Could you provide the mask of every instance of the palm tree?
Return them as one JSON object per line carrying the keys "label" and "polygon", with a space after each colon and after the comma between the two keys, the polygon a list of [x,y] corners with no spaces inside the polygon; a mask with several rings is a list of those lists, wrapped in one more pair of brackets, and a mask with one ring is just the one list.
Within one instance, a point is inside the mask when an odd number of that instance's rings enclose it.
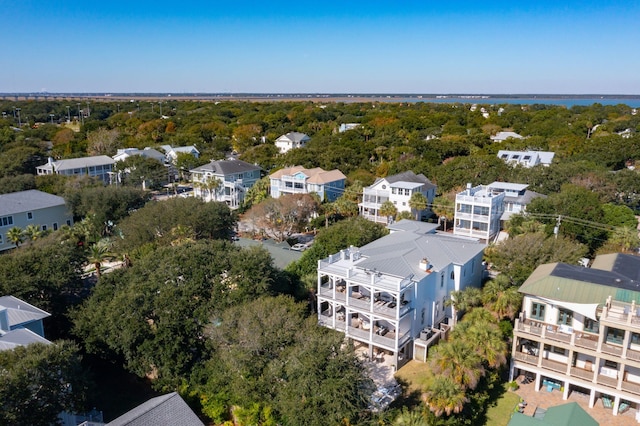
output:
{"label": "palm tree", "polygon": [[111,242],[108,238],[104,238],[95,243],[89,247],[88,261],[95,266],[96,275],[99,279],[101,276],[101,266],[103,262],[110,260],[115,256],[110,252],[111,246]]}
{"label": "palm tree", "polygon": [[179,224],[177,226],[171,229],[170,234],[172,239],[171,244],[173,246],[178,246],[188,242],[192,242],[195,241],[196,237],[194,230],[190,226]]}
{"label": "palm tree", "polygon": [[440,375],[434,376],[423,394],[423,400],[430,410],[438,417],[444,414],[448,416],[454,413],[460,413],[464,405],[468,400],[465,394],[465,389],[449,377]]}
{"label": "palm tree", "polygon": [[23,242],[25,237],[25,233],[24,230],[19,227],[12,227],[7,231],[6,235],[8,240],[17,246],[15,247],[17,248]]}
{"label": "palm tree", "polygon": [[386,200],[388,201],[383,202],[380,207],[379,210],[379,214],[382,216],[386,216],[388,222],[390,217],[395,217],[397,214],[397,209],[394,204],[390,201]]}
{"label": "palm tree", "polygon": [[420,212],[426,209],[428,205],[428,199],[423,193],[419,192],[414,192],[411,197],[408,203],[412,210],[416,211],[416,217],[415,215],[416,220],[420,220]]}
{"label": "palm tree", "polygon": [[445,306],[452,306],[453,310],[453,318],[454,322],[457,321],[458,313],[463,313],[470,312],[475,307],[482,306],[481,294],[482,296],[482,290],[475,287],[469,287],[464,290],[451,292],[450,299],[445,301]]}
{"label": "palm tree", "polygon": [[393,423],[394,426],[429,426],[429,422],[422,413],[416,410],[410,411],[407,407],[403,407],[402,411],[396,418]]}
{"label": "palm tree", "polygon": [[215,195],[215,200],[217,200],[217,194],[219,189],[222,185],[221,181],[214,177],[208,177],[203,183],[203,188],[207,190],[209,193],[209,197],[212,202],[214,199],[214,193]]}
{"label": "palm tree", "polygon": [[486,308],[477,308],[464,317],[452,332],[452,339],[463,340],[470,343],[487,367],[492,368],[498,368],[506,363],[507,345],[502,336],[502,333],[494,316]]}
{"label": "palm tree", "polygon": [[325,228],[328,228],[329,222],[329,218],[338,213],[338,207],[335,202],[331,203],[328,202],[324,204],[323,203],[322,208],[325,219]]}
{"label": "palm tree", "polygon": [[447,226],[447,222],[454,220],[454,208],[455,192],[450,194],[446,194],[435,198],[431,207],[432,211],[438,216],[439,220],[443,220],[443,229],[446,233]]}
{"label": "palm tree", "polygon": [[24,233],[27,238],[32,241],[34,241],[41,237],[42,237],[43,233],[39,226],[34,224],[30,224],[25,228]]}
{"label": "palm tree", "polygon": [[485,372],[484,368],[482,364],[482,360],[475,350],[468,342],[460,340],[453,340],[449,342],[441,343],[435,347],[433,356],[430,361],[430,366],[435,373],[439,373],[450,378],[456,383],[466,388],[474,389]]}
{"label": "palm tree", "polygon": [[523,295],[518,292],[518,287],[512,285],[507,277],[502,274],[487,283],[483,289],[482,295],[482,299],[484,306],[494,313],[495,316],[500,319],[507,317],[513,320],[515,316],[520,310]]}

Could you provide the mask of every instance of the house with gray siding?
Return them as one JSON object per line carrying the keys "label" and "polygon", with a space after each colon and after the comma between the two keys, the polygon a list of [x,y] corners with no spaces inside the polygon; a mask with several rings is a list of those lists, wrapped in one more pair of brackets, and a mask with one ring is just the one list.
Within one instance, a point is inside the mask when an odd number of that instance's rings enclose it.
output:
{"label": "house with gray siding", "polygon": [[43,319],[49,317],[50,314],[24,301],[13,296],[2,296],[0,299],[0,350],[10,350],[18,346],[25,346],[32,343],[51,343],[44,336]]}
{"label": "house with gray siding", "polygon": [[104,154],[99,156],[84,157],[71,159],[55,160],[50,156],[46,164],[36,167],[36,171],[38,175],[43,175],[56,174],[68,176],[80,176],[85,175],[97,178],[101,180],[105,183],[109,183],[110,173],[113,172],[114,159]]}
{"label": "house with gray siding", "polygon": [[51,230],[55,231],[64,225],[72,225],[73,219],[71,214],[66,206],[64,198],[36,190],[23,191],[5,194],[0,194],[0,251],[6,250],[16,247],[7,237],[7,231],[15,226],[24,229],[29,225],[36,225],[43,231]]}

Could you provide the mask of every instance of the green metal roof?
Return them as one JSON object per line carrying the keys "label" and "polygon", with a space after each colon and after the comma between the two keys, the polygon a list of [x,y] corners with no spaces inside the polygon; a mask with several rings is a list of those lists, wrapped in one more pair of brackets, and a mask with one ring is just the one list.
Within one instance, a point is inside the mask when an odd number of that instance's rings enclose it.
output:
{"label": "green metal roof", "polygon": [[515,412],[507,426],[599,426],[599,423],[595,420],[576,402],[569,403],[549,408],[544,415],[544,417],[539,419],[519,413]]}
{"label": "green metal roof", "polygon": [[540,265],[523,284],[518,291],[522,293],[566,302],[590,304],[604,304],[609,295],[613,300],[623,302],[630,303],[634,300],[640,304],[640,283],[615,272],[558,263]]}

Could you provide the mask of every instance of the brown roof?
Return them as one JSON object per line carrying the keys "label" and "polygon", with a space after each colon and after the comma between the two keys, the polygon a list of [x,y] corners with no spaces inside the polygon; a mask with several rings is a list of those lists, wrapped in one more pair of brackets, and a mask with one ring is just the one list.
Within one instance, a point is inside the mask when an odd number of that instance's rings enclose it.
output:
{"label": "brown roof", "polygon": [[270,175],[270,178],[278,179],[284,176],[289,176],[301,172],[307,176],[309,183],[322,184],[339,180],[346,179],[346,177],[342,172],[337,169],[326,171],[320,168],[307,169],[301,166],[296,166],[288,168],[282,169]]}

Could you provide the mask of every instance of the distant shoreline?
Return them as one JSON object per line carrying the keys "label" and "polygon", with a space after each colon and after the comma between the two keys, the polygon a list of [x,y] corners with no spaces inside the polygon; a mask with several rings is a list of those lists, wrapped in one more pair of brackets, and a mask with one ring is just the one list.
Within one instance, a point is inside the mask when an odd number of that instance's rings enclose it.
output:
{"label": "distant shoreline", "polygon": [[287,102],[366,103],[370,102],[411,103],[423,102],[428,103],[443,103],[512,104],[549,104],[569,106],[599,103],[610,105],[621,103],[636,107],[640,106],[640,95],[583,94],[579,95],[565,94],[400,94],[388,94],[374,93],[370,94],[320,93],[139,93],[0,93],[0,100],[10,101],[31,100],[41,101],[50,100],[83,100],[133,102],[148,101],[189,101],[212,102],[237,101],[256,102]]}

